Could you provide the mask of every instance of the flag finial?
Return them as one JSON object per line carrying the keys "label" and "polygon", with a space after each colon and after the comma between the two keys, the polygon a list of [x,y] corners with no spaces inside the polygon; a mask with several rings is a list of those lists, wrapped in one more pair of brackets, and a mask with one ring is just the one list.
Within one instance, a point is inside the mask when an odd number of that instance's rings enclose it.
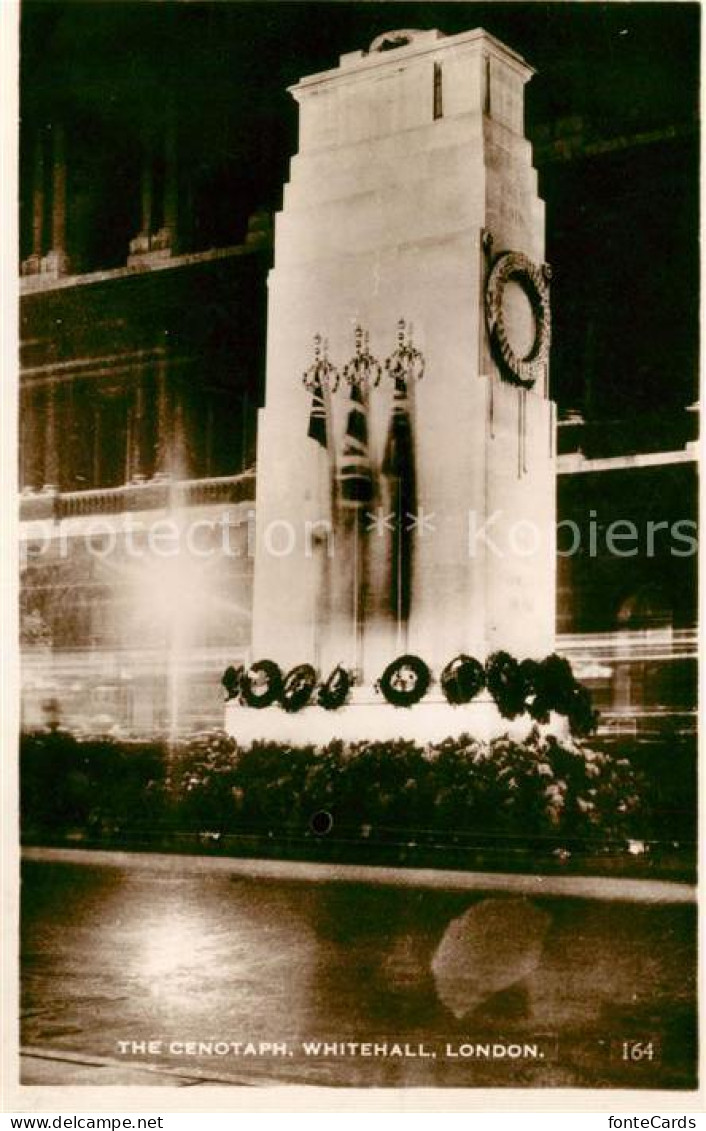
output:
{"label": "flag finial", "polygon": [[369,333],[358,324],[355,330],[355,354],[343,369],[343,377],[351,387],[355,386],[362,389],[378,386],[382,375],[382,367],[379,361],[369,351]]}
{"label": "flag finial", "polygon": [[311,392],[326,388],[332,393],[337,390],[340,380],[340,375],[338,370],[328,358],[328,340],[318,333],[313,337],[314,351],[314,363],[303,373],[302,380],[305,388]]}
{"label": "flag finial", "polygon": [[413,344],[413,328],[411,323],[406,323],[404,318],[400,318],[397,325],[397,349],[385,360],[384,367],[387,375],[397,382],[406,386],[409,380],[419,380],[424,376],[425,368],[425,360],[423,355]]}

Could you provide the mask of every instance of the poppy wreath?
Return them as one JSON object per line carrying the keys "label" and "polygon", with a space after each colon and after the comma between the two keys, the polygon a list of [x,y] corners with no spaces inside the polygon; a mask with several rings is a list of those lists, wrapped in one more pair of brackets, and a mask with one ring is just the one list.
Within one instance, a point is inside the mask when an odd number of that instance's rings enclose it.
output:
{"label": "poppy wreath", "polygon": [[508,652],[498,651],[490,656],[486,662],[485,672],[486,676],[486,684],[502,716],[511,719],[525,711],[525,683],[518,663]]}
{"label": "poppy wreath", "polygon": [[543,724],[548,722],[551,705],[547,700],[544,676],[544,663],[531,659],[525,659],[519,663],[519,672],[522,683],[523,709],[527,711],[535,721]]}
{"label": "poppy wreath", "polygon": [[568,660],[553,653],[540,662],[532,660],[521,661],[520,671],[524,684],[525,707],[535,721],[547,724],[551,710],[567,717],[573,734],[586,735],[595,729],[599,714],[593,709],[590,691],[576,680]]}
{"label": "poppy wreath", "polygon": [[279,699],[282,693],[282,674],[280,668],[275,662],[268,660],[262,660],[253,664],[242,677],[241,688],[241,694],[244,701],[247,705],[259,709],[269,706]]}
{"label": "poppy wreath", "polygon": [[477,659],[461,654],[448,663],[442,672],[440,679],[442,690],[448,702],[453,705],[460,705],[470,702],[485,686],[485,672],[483,667]]}
{"label": "poppy wreath", "polygon": [[299,711],[310,701],[317,679],[315,668],[308,664],[302,664],[293,668],[285,678],[280,698],[281,704],[285,711],[292,713]]}
{"label": "poppy wreath", "polygon": [[429,686],[431,677],[429,668],[420,657],[413,655],[403,655],[387,666],[379,681],[379,689],[387,701],[394,706],[408,707],[418,702],[425,694]]}
{"label": "poppy wreath", "polygon": [[583,737],[595,730],[598,722],[599,712],[593,708],[591,694],[587,688],[576,682],[567,713],[571,732],[575,736]]}
{"label": "poppy wreath", "polygon": [[568,660],[554,653],[545,658],[540,665],[541,670],[540,679],[540,693],[546,702],[549,709],[565,715],[569,714],[575,691],[578,685]]}
{"label": "poppy wreath", "polygon": [[226,693],[226,701],[236,699],[240,693],[243,674],[243,669],[242,665],[237,666],[229,665],[225,670],[221,679],[221,684]]}
{"label": "poppy wreath", "polygon": [[331,673],[325,682],[319,689],[317,697],[318,704],[327,710],[335,710],[343,706],[348,696],[352,681],[350,674],[339,664]]}

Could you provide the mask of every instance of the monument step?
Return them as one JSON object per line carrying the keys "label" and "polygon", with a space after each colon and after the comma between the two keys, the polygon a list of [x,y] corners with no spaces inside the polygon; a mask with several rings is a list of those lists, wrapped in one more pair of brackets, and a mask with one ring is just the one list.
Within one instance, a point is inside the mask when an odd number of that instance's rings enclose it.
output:
{"label": "monument step", "polygon": [[[437,700],[430,695],[413,707],[395,707],[370,690],[374,698],[352,701],[335,711],[312,705],[293,714],[276,705],[259,710],[233,702],[226,704],[225,729],[239,744],[245,746],[257,741],[275,742],[299,746],[312,745],[321,746],[337,739],[348,742],[405,740],[420,743],[436,743],[465,734],[486,743],[505,734],[517,741],[523,741],[537,724],[527,713],[513,720],[503,718],[492,700],[479,697],[468,704],[452,706],[441,697]],[[553,715],[548,725],[539,728],[542,732],[566,739],[567,723],[565,718]]]}

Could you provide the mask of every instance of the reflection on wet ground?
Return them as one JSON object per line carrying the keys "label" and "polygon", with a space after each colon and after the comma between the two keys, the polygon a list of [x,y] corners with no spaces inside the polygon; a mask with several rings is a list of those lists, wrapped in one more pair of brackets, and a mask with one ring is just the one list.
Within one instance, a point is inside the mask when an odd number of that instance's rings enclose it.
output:
{"label": "reflection on wet ground", "polygon": [[[23,1044],[154,1064],[251,1077],[254,1082],[292,1082],[364,1086],[503,1086],[685,1088],[696,1087],[696,911],[692,905],[634,904],[563,898],[531,898],[344,884],[252,880],[225,875],[180,875],[177,859],[171,875],[128,868],[30,862],[23,868]],[[331,1045],[326,1055],[312,1051],[317,1043]],[[260,1042],[283,1047],[263,1051]]]}

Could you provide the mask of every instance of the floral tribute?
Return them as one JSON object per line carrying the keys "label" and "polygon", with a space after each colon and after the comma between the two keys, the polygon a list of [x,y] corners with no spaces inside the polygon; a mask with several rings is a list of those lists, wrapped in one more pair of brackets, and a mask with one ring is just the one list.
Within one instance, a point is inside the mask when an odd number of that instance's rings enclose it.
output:
{"label": "floral tribute", "polygon": [[[551,712],[567,717],[573,735],[586,735],[595,730],[598,716],[593,708],[589,691],[575,679],[569,660],[553,654],[540,661],[528,659],[519,662],[504,650],[492,654],[484,665],[472,657],[462,654],[451,660],[442,670],[439,681],[447,703],[456,706],[470,702],[486,688],[504,718],[512,719],[527,712],[538,724],[548,723]],[[274,661],[262,659],[246,670],[231,666],[224,672],[221,682],[229,699],[260,709],[277,703],[289,712],[295,712],[314,702],[328,710],[336,710],[346,704],[355,674],[339,664],[317,687],[317,673],[310,664],[297,665],[286,676]],[[405,654],[388,665],[375,686],[388,702],[395,707],[411,707],[422,699],[434,682],[430,668],[419,655]]]}
{"label": "floral tribute", "polygon": [[313,812],[328,811],[336,824],[350,831],[369,828],[429,830],[446,839],[456,834],[548,838],[552,841],[620,839],[634,835],[643,815],[641,776],[627,759],[540,734],[536,729],[522,743],[504,736],[487,743],[465,736],[423,746],[408,741],[344,743],[336,741],[319,748],[259,742],[240,749],[235,740],[216,733],[194,740],[184,749],[174,785],[180,807],[203,820],[218,811],[231,829],[241,824],[249,828],[269,823],[306,828]]}
{"label": "floral tribute", "polygon": [[661,845],[689,843],[688,815],[694,751],[668,749],[656,767],[654,750],[646,762],[639,748],[591,748],[582,741],[558,738],[535,729],[521,742],[504,735],[486,743],[465,735],[426,745],[410,741],[331,742],[323,746],[262,742],[242,746],[222,731],[208,731],[176,742],[154,739],[141,741],[79,736],[63,731],[31,733],[22,737],[20,764],[23,836],[30,843],[86,842],[134,847],[217,847],[226,852],[317,852],[313,815],[327,814],[326,841],[320,852],[358,859],[361,846],[390,845],[396,861],[406,845],[404,859],[472,866],[466,851],[496,850],[505,862],[519,852],[578,856],[634,852],[636,844],[651,858]]}

